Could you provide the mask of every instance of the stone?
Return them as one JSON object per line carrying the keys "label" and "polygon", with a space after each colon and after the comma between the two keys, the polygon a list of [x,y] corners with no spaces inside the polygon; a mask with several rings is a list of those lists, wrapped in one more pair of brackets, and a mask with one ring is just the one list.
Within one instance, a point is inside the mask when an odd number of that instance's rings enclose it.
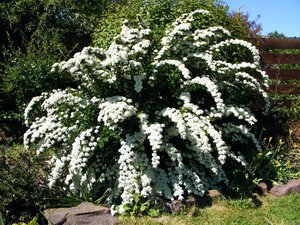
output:
{"label": "stone", "polygon": [[187,198],[185,200],[185,204],[190,207],[193,206],[197,205],[196,204],[196,198],[193,196],[187,196]]}
{"label": "stone", "polygon": [[77,206],[69,208],[57,208],[47,209],[43,212],[46,218],[52,225],[113,225],[118,223],[118,219],[112,216],[109,208],[92,204],[93,203],[83,202]]}
{"label": "stone", "polygon": [[67,219],[68,211],[68,210],[63,208],[60,208],[56,209],[48,209],[44,210],[44,215],[47,220],[53,225],[61,225],[65,223]]}
{"label": "stone", "polygon": [[293,193],[300,193],[300,179],[296,180],[292,180],[287,183],[288,184],[283,184],[277,185],[272,188],[269,193],[274,196],[278,197],[286,195]]}
{"label": "stone", "polygon": [[263,194],[266,194],[268,191],[268,187],[266,183],[264,182],[262,182],[258,184],[257,187],[259,191]]}
{"label": "stone", "polygon": [[222,196],[222,195],[219,191],[215,189],[210,189],[212,190],[208,190],[208,196],[212,198],[221,198]]}
{"label": "stone", "polygon": [[172,201],[169,205],[170,209],[172,213],[172,214],[176,214],[181,213],[179,212],[183,209],[183,205],[182,202],[178,200],[176,200]]}
{"label": "stone", "polygon": [[271,182],[260,182],[256,187],[257,192],[260,194],[267,194],[269,192],[272,187],[272,186]]}

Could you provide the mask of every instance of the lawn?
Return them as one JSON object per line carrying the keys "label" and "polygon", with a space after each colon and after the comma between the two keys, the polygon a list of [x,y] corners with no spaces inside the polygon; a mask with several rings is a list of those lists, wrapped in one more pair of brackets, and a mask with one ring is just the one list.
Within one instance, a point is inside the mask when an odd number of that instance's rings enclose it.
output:
{"label": "lawn", "polygon": [[236,224],[241,225],[274,224],[300,224],[300,194],[295,194],[277,198],[271,196],[259,197],[254,203],[251,199],[243,200],[215,200],[211,206],[203,208],[193,208],[185,209],[180,215],[166,215],[156,218],[145,217],[139,218],[121,218],[121,225],[134,225],[132,224],[143,225],[159,224],[168,225],[186,225],[207,224],[211,225],[215,224],[217,225],[226,224],[231,225]]}

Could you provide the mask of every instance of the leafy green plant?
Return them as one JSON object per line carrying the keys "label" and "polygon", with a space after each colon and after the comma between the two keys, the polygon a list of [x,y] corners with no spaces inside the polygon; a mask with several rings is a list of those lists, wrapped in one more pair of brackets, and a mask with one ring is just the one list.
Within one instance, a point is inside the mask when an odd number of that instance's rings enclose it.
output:
{"label": "leafy green plant", "polygon": [[2,213],[0,211],[0,225],[5,225],[5,222],[2,216]]}
{"label": "leafy green plant", "polygon": [[38,218],[36,217],[35,216],[32,220],[27,223],[23,222],[14,223],[11,225],[39,225],[38,221],[37,223]]}
{"label": "leafy green plant", "polygon": [[151,208],[147,211],[147,215],[151,217],[158,217],[162,214],[163,210],[159,208]]}
{"label": "leafy green plant", "polygon": [[228,200],[227,201],[228,205],[234,208],[243,209],[252,209],[257,207],[257,203],[256,205],[253,199],[254,198],[245,198],[241,197],[240,199]]}
{"label": "leafy green plant", "polygon": [[259,176],[263,179],[267,180],[269,177],[269,180],[285,182],[292,179],[298,178],[300,177],[300,173],[291,162],[289,156],[291,149],[288,143],[281,139],[273,144],[272,141],[272,136],[268,139],[264,139],[262,143],[265,149],[263,152],[257,155],[258,162],[260,166],[257,171],[258,176]]}
{"label": "leafy green plant", "polygon": [[242,196],[247,196],[252,195],[253,191],[260,182],[263,181],[272,183],[285,182],[292,179],[296,179],[300,177],[300,173],[296,165],[294,165],[290,156],[292,149],[288,142],[281,139],[277,140],[271,137],[261,139],[262,151],[254,156],[250,164],[246,167],[239,170],[235,170],[233,174],[235,178],[230,186],[232,191]]}
{"label": "leafy green plant", "polygon": [[24,113],[24,106],[28,103],[30,99],[38,93],[46,90],[53,89],[53,87],[60,87],[58,86],[64,87],[63,83],[68,84],[61,77],[60,82],[62,82],[62,86],[59,84],[58,80],[54,77],[50,75],[49,71],[52,65],[56,60],[61,58],[61,54],[55,50],[54,46],[55,42],[49,46],[44,46],[44,50],[39,46],[29,45],[28,50],[25,54],[20,50],[13,50],[11,57],[15,59],[3,65],[4,69],[2,76],[3,81],[2,88],[6,93],[10,93],[15,97],[18,108],[20,113]]}
{"label": "leafy green plant", "polygon": [[300,120],[300,97],[298,96],[297,96],[293,98],[293,102],[290,108],[289,107],[288,115],[287,115],[290,121],[291,120]]}
{"label": "leafy green plant", "polygon": [[154,208],[154,204],[147,198],[144,197],[140,194],[136,194],[135,193],[134,198],[132,203],[127,203],[122,206],[117,206],[116,209],[118,212],[122,213],[123,216],[137,217],[145,215],[151,216],[152,217],[156,217],[160,215],[160,210],[158,207]]}

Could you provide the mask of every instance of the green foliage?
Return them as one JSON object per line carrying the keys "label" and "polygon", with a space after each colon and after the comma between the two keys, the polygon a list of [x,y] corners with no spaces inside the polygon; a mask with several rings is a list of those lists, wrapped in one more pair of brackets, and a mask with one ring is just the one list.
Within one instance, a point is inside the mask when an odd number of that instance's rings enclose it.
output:
{"label": "green foliage", "polygon": [[39,225],[38,221],[37,223],[38,218],[36,217],[35,216],[32,220],[27,223],[23,222],[14,223],[11,225]]}
{"label": "green foliage", "polygon": [[87,1],[65,0],[61,1],[57,0],[8,0],[0,3],[0,21],[1,29],[0,40],[1,44],[0,49],[0,94],[9,95],[14,100],[11,108],[1,102],[2,95],[0,97],[0,113],[1,123],[4,121],[21,121],[21,114],[23,114],[24,107],[32,97],[39,94],[43,91],[50,90],[54,88],[62,88],[73,85],[68,82],[68,77],[57,77],[49,75],[50,67],[54,62],[59,61],[68,57],[76,51],[91,43],[91,35],[99,16],[105,9],[110,2],[109,0],[93,0]]}
{"label": "green foliage", "polygon": [[270,38],[288,38],[282,33],[277,32],[279,31],[273,31],[275,32],[271,32],[267,34],[267,37]]}
{"label": "green foliage", "polygon": [[241,197],[240,199],[230,200],[227,201],[228,205],[234,208],[241,209],[252,209],[257,207],[257,205],[254,200],[253,198],[243,198]]}
{"label": "green foliage", "polygon": [[93,44],[102,48],[106,48],[110,45],[112,40],[116,35],[120,33],[122,25],[125,19],[132,20],[136,18],[136,14],[140,13],[139,10],[142,1],[138,0],[134,0],[127,3],[120,4],[116,2],[113,2],[108,9],[100,18],[101,18],[95,28],[93,36]]}
{"label": "green foliage", "polygon": [[5,222],[2,216],[2,213],[0,211],[0,225],[5,225]]}
{"label": "green foliage", "polygon": [[55,46],[55,43],[51,44],[47,47],[45,43],[42,47],[35,44],[28,46],[27,52],[23,54],[21,50],[16,50],[10,53],[10,57],[8,58],[13,58],[14,60],[8,62],[4,65],[4,70],[2,78],[4,82],[2,86],[3,90],[8,93],[11,93],[15,96],[17,105],[20,111],[18,112],[22,113],[24,109],[24,105],[28,103],[31,98],[37,94],[50,89],[54,87],[64,87],[67,83],[67,78],[60,77],[56,77],[49,73],[51,66],[61,55],[58,50],[58,46]]}
{"label": "green foliage", "polygon": [[236,32],[241,36],[241,39],[243,37],[249,41],[253,41],[251,39],[259,35],[259,34],[262,30],[263,29],[261,24],[257,23],[257,21],[260,17],[259,14],[255,20],[250,20],[250,16],[249,13],[240,11],[240,9],[236,12],[232,12],[231,15],[235,25],[234,30]]}
{"label": "green foliage", "polygon": [[295,179],[300,177],[300,173],[293,164],[290,159],[289,155],[291,150],[291,146],[286,142],[281,139],[278,141],[273,142],[271,137],[268,139],[264,139],[262,143],[264,147],[264,152],[257,154],[257,176],[264,180],[270,180],[283,182],[287,182],[288,180]]}
{"label": "green foliage", "polygon": [[29,41],[34,40],[33,38],[42,39],[46,41],[52,40],[54,36],[58,35],[61,43],[62,43],[73,48],[80,39],[86,39],[80,41],[85,41],[89,38],[89,34],[92,30],[95,19],[105,8],[108,1],[102,0],[83,1],[79,2],[74,0],[65,0],[61,1],[55,0],[11,0],[0,3],[1,12],[0,16],[0,20],[2,27],[1,39],[3,39],[3,45],[8,46],[12,42],[15,48],[20,47],[22,49],[26,48]]}
{"label": "green foliage", "polygon": [[122,215],[126,217],[138,217],[147,215],[152,217],[156,217],[160,215],[161,214],[160,210],[157,205],[156,207],[153,202],[148,198],[143,197],[141,194],[135,194],[134,197],[133,201],[134,202],[125,204],[122,206],[118,206],[116,207],[117,211],[120,211],[120,207],[123,207],[124,212]]}
{"label": "green foliage", "polygon": [[289,109],[286,109],[287,113],[287,117],[292,121],[293,120],[300,120],[300,96],[297,96],[293,98],[293,103]]}
{"label": "green foliage", "polygon": [[278,140],[274,140],[270,137],[268,138],[264,138],[261,142],[263,151],[255,155],[251,163],[245,168],[241,170],[237,170],[233,172],[235,178],[231,184],[231,191],[233,190],[240,195],[244,196],[251,195],[253,191],[257,184],[261,181],[265,181],[273,183],[282,182],[286,182],[290,180],[300,178],[300,173],[298,169],[294,163],[289,155],[291,152],[291,147],[288,143],[283,141],[282,139]]}
{"label": "green foliage", "polygon": [[230,13],[229,8],[223,1],[217,0],[204,0],[200,1],[190,0],[167,0],[163,1],[159,0],[151,0],[147,1],[141,0],[129,0],[121,4],[111,4],[107,12],[103,14],[97,25],[94,33],[93,42],[95,46],[106,48],[109,46],[114,36],[120,32],[120,27],[125,19],[132,21],[136,20],[136,15],[140,14],[147,26],[152,30],[157,43],[156,45],[164,34],[166,28],[173,22],[175,18],[178,18],[181,14],[193,11],[200,8],[205,9],[211,12],[213,16],[202,22],[204,27],[208,25],[219,25],[229,30],[234,38],[249,39],[253,36],[254,30],[258,28],[254,21],[249,21],[248,17],[241,13]]}
{"label": "green foliage", "polygon": [[6,223],[9,224],[16,221],[27,221],[34,216],[51,203],[48,198],[60,196],[64,195],[65,193],[61,188],[62,186],[56,189],[50,190],[47,185],[47,181],[43,169],[47,172],[47,168],[42,164],[45,159],[42,159],[26,151],[20,146],[17,145],[13,147],[1,146],[0,147],[0,211]]}

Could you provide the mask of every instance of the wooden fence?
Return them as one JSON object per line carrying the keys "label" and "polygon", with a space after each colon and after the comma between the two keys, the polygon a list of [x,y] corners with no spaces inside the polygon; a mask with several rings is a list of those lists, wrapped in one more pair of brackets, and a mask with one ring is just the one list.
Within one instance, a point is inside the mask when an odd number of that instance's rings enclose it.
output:
{"label": "wooden fence", "polygon": [[[257,47],[260,49],[261,61],[263,68],[269,76],[272,84],[270,85],[269,92],[274,95],[286,95],[290,96],[295,95],[300,95],[300,67],[299,65],[298,69],[292,66],[293,69],[286,69],[282,68],[282,64],[298,64],[300,65],[300,39],[285,39],[263,38],[259,38],[261,39],[256,39],[257,43]],[[275,104],[285,106],[290,106],[293,102],[287,98],[287,100],[281,100],[275,101]],[[295,49],[299,50],[296,54],[294,53],[281,53],[285,50],[294,50]]]}

